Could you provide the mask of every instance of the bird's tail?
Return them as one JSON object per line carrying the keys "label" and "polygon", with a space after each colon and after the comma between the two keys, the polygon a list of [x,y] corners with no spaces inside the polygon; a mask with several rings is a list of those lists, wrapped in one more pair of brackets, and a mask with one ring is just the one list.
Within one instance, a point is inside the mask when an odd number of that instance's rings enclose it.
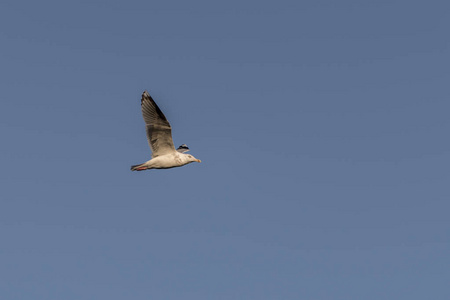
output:
{"label": "bird's tail", "polygon": [[140,171],[147,170],[149,167],[144,163],[142,164],[140,164],[131,166],[131,171]]}

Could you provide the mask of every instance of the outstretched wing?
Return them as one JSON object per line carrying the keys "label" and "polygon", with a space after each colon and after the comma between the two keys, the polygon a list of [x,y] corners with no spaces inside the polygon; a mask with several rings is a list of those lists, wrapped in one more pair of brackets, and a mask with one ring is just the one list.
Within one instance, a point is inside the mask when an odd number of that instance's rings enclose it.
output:
{"label": "outstretched wing", "polygon": [[142,95],[141,102],[141,107],[144,120],[146,124],[146,129],[148,142],[151,149],[153,158],[162,155],[170,153],[176,151],[173,142],[171,132],[171,128],[170,124],[162,112],[151,97],[147,91],[144,91]]}
{"label": "outstretched wing", "polygon": [[190,151],[190,150],[186,144],[183,144],[177,148],[177,151],[181,153],[182,153]]}

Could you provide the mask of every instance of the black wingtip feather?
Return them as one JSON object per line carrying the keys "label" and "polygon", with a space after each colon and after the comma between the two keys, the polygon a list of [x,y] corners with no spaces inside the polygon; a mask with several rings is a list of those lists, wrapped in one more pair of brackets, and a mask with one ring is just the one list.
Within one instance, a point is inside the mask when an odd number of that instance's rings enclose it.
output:
{"label": "black wingtip feather", "polygon": [[148,99],[152,104],[155,108],[156,111],[158,115],[162,120],[167,121],[167,119],[156,103],[150,95],[147,90],[144,90],[143,94],[142,95],[141,102],[141,106],[142,106],[145,99]]}

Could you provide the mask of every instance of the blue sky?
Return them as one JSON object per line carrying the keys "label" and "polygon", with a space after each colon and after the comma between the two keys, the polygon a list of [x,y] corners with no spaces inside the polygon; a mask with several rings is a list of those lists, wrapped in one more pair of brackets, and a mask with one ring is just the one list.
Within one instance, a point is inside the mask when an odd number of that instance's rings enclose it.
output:
{"label": "blue sky", "polygon": [[[0,130],[2,141],[0,160],[0,299],[325,299],[449,299],[450,261],[449,179],[450,149],[449,133],[450,7],[447,1],[187,1],[3,1],[0,5]],[[150,159],[140,107],[140,95],[147,88],[171,123],[176,146],[185,142],[202,162],[175,169],[131,172],[129,166]]]}

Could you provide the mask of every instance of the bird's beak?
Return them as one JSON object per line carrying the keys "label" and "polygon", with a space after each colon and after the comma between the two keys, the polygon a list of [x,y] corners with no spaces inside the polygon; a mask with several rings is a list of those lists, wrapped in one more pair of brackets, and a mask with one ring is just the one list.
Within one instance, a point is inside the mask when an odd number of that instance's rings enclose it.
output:
{"label": "bird's beak", "polygon": [[195,160],[199,163],[201,163],[201,160],[199,159]]}

